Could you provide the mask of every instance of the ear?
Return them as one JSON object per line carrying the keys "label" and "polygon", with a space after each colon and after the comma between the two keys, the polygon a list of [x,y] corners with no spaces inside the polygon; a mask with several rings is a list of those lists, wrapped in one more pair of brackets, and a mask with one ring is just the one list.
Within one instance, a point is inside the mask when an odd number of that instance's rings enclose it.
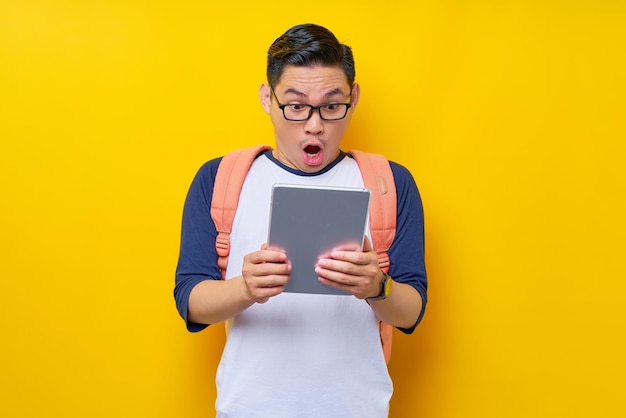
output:
{"label": "ear", "polygon": [[360,97],[360,87],[359,83],[354,83],[353,88],[352,86],[351,101],[352,107],[355,109]]}
{"label": "ear", "polygon": [[269,85],[266,83],[264,83],[260,86],[259,91],[259,96],[261,103],[262,106],[264,110],[267,114],[270,114],[271,102],[271,91]]}

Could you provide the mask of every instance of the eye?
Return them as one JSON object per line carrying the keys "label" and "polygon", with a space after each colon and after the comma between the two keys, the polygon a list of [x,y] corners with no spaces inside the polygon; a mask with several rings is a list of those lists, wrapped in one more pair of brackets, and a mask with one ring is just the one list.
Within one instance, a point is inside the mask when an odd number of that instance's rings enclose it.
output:
{"label": "eye", "polygon": [[339,104],[328,104],[323,106],[326,110],[330,112],[334,112],[338,111],[341,107],[343,105]]}
{"label": "eye", "polygon": [[306,105],[298,104],[293,104],[289,105],[292,110],[296,112],[300,112],[306,110],[307,108],[307,106]]}

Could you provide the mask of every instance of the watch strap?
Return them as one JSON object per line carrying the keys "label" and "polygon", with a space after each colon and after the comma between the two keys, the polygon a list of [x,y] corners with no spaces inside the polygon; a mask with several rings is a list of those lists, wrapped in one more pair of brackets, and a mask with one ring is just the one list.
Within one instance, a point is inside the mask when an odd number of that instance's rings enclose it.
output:
{"label": "watch strap", "polygon": [[372,301],[383,300],[388,297],[391,290],[391,282],[392,280],[390,275],[386,272],[381,270],[383,274],[383,278],[381,284],[381,292],[377,296],[371,297],[364,299],[368,302]]}

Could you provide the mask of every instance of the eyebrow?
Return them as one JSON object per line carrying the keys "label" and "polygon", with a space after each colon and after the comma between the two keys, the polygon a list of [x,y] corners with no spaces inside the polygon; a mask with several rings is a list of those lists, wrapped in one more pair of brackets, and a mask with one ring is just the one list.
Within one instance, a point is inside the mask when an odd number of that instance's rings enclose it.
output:
{"label": "eyebrow", "polygon": [[[336,88],[324,94],[324,98],[329,98],[337,95],[341,95],[344,96],[345,94],[341,88]],[[299,97],[306,98],[307,96],[306,94],[293,88],[287,88],[289,89],[285,90],[284,94],[293,94]]]}

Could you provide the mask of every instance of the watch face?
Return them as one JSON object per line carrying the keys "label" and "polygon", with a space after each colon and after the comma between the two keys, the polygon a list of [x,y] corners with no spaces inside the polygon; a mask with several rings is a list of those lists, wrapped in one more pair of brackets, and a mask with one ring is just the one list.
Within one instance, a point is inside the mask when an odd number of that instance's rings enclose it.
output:
{"label": "watch face", "polygon": [[388,297],[391,291],[392,281],[391,277],[386,274],[385,277],[384,289],[384,293],[385,297]]}
{"label": "watch face", "polygon": [[388,278],[386,278],[384,288],[384,292],[385,296],[388,296],[389,293],[390,281]]}

